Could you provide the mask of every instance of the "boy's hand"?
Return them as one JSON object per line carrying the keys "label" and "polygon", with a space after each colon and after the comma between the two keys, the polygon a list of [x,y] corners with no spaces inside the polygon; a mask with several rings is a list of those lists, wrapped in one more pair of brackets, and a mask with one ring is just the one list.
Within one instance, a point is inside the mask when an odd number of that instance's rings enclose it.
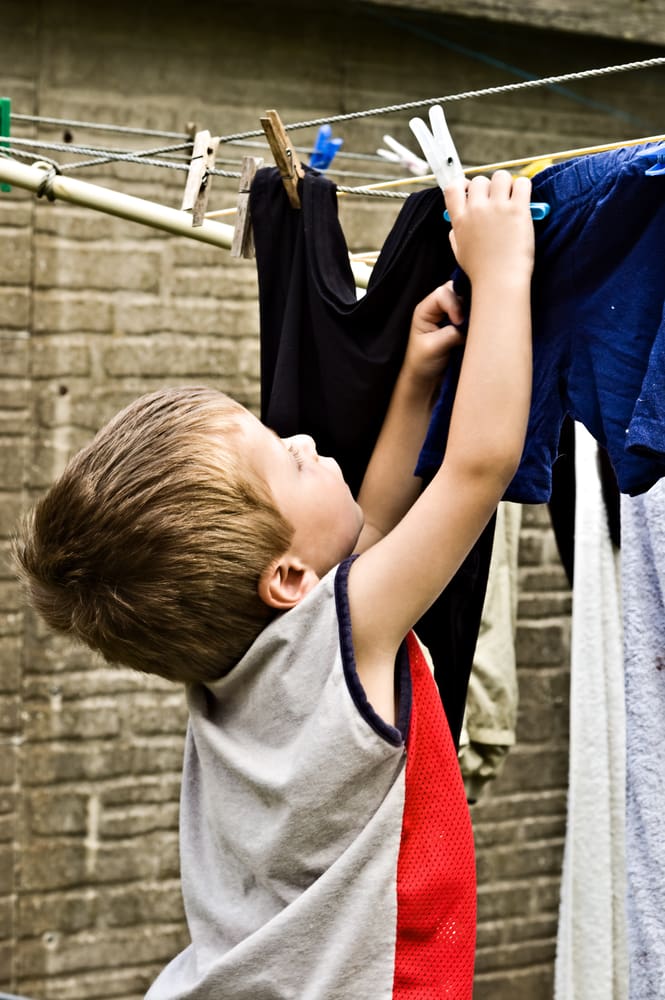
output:
{"label": "boy's hand", "polygon": [[[453,289],[453,283],[450,281],[436,289],[415,307],[402,371],[416,382],[437,383],[446,367],[451,350],[464,342],[464,337],[453,324],[461,324],[465,318],[462,302]],[[447,319],[446,325],[439,325]]]}
{"label": "boy's hand", "polygon": [[500,169],[490,179],[480,176],[474,178],[470,183],[450,185],[444,193],[453,228],[450,234],[451,245],[457,261],[472,281],[489,278],[495,285],[530,276],[534,259],[534,229],[529,207],[531,183],[527,177],[512,178],[509,172]]}

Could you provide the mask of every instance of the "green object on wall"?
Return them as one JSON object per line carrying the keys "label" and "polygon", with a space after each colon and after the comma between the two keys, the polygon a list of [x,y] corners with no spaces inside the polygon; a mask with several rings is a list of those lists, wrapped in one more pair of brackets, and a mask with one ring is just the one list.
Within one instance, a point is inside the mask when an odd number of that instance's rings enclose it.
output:
{"label": "green object on wall", "polygon": [[[4,97],[0,97],[0,137],[5,137],[9,138],[10,134],[11,104],[10,98]],[[9,184],[3,183],[0,186],[0,191],[5,192],[11,192],[11,187]],[[0,140],[0,147],[8,147],[9,143]]]}

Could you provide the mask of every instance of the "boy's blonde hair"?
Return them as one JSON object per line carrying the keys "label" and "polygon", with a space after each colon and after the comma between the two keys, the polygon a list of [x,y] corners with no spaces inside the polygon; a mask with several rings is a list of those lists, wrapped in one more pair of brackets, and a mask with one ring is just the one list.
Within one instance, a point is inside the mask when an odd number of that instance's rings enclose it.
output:
{"label": "boy's blonde hair", "polygon": [[268,488],[243,461],[239,427],[244,408],[223,394],[200,386],[158,391],[140,398],[114,417],[83,450],[73,457],[60,477],[25,519],[13,549],[34,606],[50,627],[72,635],[111,660],[173,680],[188,682],[212,680],[230,670],[275,613],[259,598],[257,588],[261,572],[289,547],[294,531],[277,509]]}

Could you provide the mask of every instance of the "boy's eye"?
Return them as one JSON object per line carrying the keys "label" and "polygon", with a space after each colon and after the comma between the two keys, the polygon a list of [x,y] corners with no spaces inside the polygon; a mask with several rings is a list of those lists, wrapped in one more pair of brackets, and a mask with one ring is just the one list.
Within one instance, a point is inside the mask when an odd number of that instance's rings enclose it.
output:
{"label": "boy's eye", "polygon": [[299,451],[293,444],[289,444],[288,450],[292,455],[295,459],[298,470],[301,470],[303,467],[303,462]]}

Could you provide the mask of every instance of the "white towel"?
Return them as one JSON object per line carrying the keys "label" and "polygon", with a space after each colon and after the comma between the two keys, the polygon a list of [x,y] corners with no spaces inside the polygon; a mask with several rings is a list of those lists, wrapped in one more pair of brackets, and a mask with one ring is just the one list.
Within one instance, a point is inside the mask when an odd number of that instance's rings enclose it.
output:
{"label": "white towel", "polygon": [[621,620],[617,559],[610,540],[602,496],[596,443],[582,425],[576,423],[575,442],[576,500],[572,640],[571,644],[570,747],[568,811],[555,968],[555,1000],[625,1000],[627,993],[624,848],[625,844],[625,720]]}
{"label": "white towel", "polygon": [[628,888],[627,898],[630,963],[630,1000],[662,1000],[665,996],[665,480],[661,480],[647,493],[637,497],[622,497],[622,566],[625,638],[627,770],[626,853]]}

